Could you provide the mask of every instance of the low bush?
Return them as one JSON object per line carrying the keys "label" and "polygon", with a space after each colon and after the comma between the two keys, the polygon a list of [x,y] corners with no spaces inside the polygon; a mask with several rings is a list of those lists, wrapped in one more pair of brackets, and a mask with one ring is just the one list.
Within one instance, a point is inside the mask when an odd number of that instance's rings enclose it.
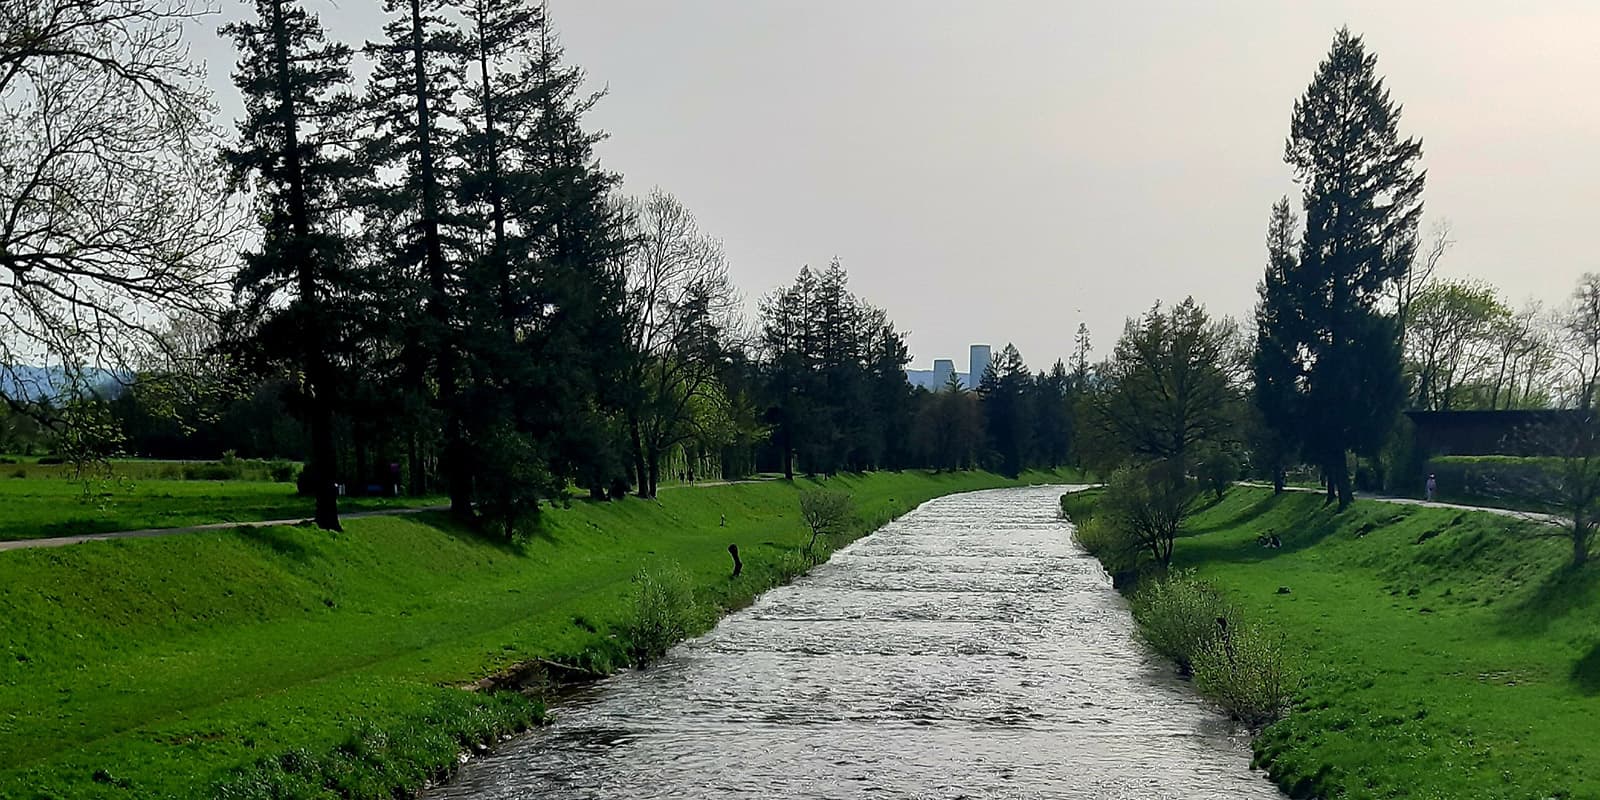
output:
{"label": "low bush", "polygon": [[634,664],[641,667],[665,654],[671,646],[693,634],[704,622],[705,612],[695,595],[692,579],[678,565],[669,563],[641,571],[634,579],[634,598],[630,618],[625,626],[628,654]]}
{"label": "low bush", "polygon": [[779,576],[780,582],[787,583],[809,572],[814,566],[814,559],[802,549],[784,551],[778,558],[775,568]]}
{"label": "low bush", "polygon": [[58,455],[46,455],[37,459],[36,463],[41,466],[56,465],[62,465],[66,463],[66,459],[62,456]]}
{"label": "low bush", "polygon": [[833,537],[842,532],[853,520],[856,514],[852,500],[846,493],[824,489],[804,490],[799,497],[799,507],[802,519],[812,534],[805,548],[815,562],[823,559],[833,546]]}
{"label": "low bush", "polygon": [[1279,719],[1289,705],[1297,685],[1296,674],[1278,639],[1256,625],[1234,625],[1223,635],[1213,636],[1193,657],[1193,672],[1196,688],[1219,704],[1235,718],[1252,726],[1261,726]]}
{"label": "low bush", "polygon": [[1073,538],[1084,550],[1101,562],[1106,571],[1114,575],[1135,569],[1137,565],[1138,544],[1104,518],[1091,516],[1087,521],[1074,523]]}
{"label": "low bush", "polygon": [[268,466],[268,473],[273,481],[279,483],[290,483],[295,481],[300,471],[299,465],[285,460],[274,460]]}
{"label": "low bush", "polygon": [[1242,476],[1242,461],[1232,453],[1219,448],[1214,448],[1203,453],[1195,465],[1195,475],[1204,490],[1213,493],[1217,500],[1221,500],[1229,487]]}
{"label": "low bush", "polygon": [[1237,614],[1213,583],[1198,579],[1190,572],[1175,572],[1163,578],[1145,582],[1132,599],[1133,613],[1147,642],[1158,652],[1176,662],[1181,673],[1189,674],[1193,671],[1196,659],[1222,634],[1217,619],[1234,619]]}

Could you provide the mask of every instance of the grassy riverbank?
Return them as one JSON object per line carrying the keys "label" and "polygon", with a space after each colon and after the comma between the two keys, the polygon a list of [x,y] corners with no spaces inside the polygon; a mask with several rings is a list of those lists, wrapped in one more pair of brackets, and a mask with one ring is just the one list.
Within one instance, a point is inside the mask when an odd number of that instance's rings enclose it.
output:
{"label": "grassy riverbank", "polygon": [[[0,554],[0,798],[35,798],[234,797],[314,797],[332,779],[376,797],[417,786],[430,771],[452,763],[456,746],[532,722],[540,709],[517,695],[482,696],[452,688],[521,661],[542,657],[603,672],[623,664],[632,577],[642,568],[670,560],[682,566],[703,601],[734,608],[780,581],[805,537],[796,510],[796,485],[774,482],[673,490],[654,502],[579,503],[546,513],[540,534],[517,546],[488,541],[456,529],[439,515],[353,520],[344,534],[331,535],[306,527],[204,533]],[[859,513],[852,538],[936,495],[1013,483],[983,473],[907,473],[835,478],[827,485],[853,493]],[[729,580],[728,544],[737,542],[746,565],[742,578]]]}
{"label": "grassy riverbank", "polygon": [[[1570,546],[1542,526],[1490,514],[1359,501],[1342,515],[1324,507],[1316,495],[1238,488],[1189,520],[1189,534],[1177,543],[1174,563],[1214,582],[1253,619],[1265,621],[1285,637],[1288,651],[1303,653],[1301,695],[1289,717],[1266,728],[1254,743],[1258,760],[1295,796],[1333,798],[1600,798],[1600,761],[1594,757],[1600,736],[1600,567],[1569,569]],[[1267,549],[1255,544],[1261,534],[1277,534],[1283,548]]]}

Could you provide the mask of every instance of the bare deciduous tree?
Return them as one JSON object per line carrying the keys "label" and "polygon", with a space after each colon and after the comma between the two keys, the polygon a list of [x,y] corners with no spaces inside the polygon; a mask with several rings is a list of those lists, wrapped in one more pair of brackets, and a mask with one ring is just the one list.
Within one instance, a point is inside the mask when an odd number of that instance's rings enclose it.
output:
{"label": "bare deciduous tree", "polygon": [[727,263],[721,242],[701,232],[691,212],[672,195],[656,190],[643,200],[632,202],[633,243],[627,267],[631,328],[629,332],[634,359],[628,415],[639,495],[654,497],[662,458],[675,446],[696,436],[706,413],[725,398],[717,379],[723,355],[732,345],[727,339],[739,330],[736,314],[739,299],[728,274]]}
{"label": "bare deciduous tree", "polygon": [[[1403,322],[1408,319],[1412,303],[1429,285],[1440,261],[1455,242],[1451,237],[1452,227],[1448,220],[1439,219],[1430,225],[1427,246],[1414,248],[1412,261],[1402,278],[1394,284],[1397,317]],[[1407,326],[1402,326],[1400,333],[1401,353],[1405,352],[1407,333]]]}
{"label": "bare deciduous tree", "polygon": [[850,495],[837,491],[817,489],[802,492],[799,498],[801,515],[811,534],[805,551],[815,559],[818,555],[816,548],[819,539],[826,543],[829,538],[841,531],[849,521],[854,512]]}
{"label": "bare deciduous tree", "polygon": [[216,136],[209,123],[214,109],[200,69],[190,58],[182,39],[183,26],[213,11],[190,0],[43,0],[0,6],[0,174],[0,367],[9,379],[0,383],[0,398],[15,406],[41,394],[59,394],[67,385],[130,375],[151,351],[164,348],[162,333],[171,311],[211,316],[230,277],[227,268],[239,228],[215,154]]}
{"label": "bare deciduous tree", "polygon": [[1570,306],[1560,319],[1557,333],[1560,339],[1559,356],[1573,403],[1580,408],[1587,409],[1593,407],[1597,388],[1600,388],[1600,274],[1586,272],[1573,294]]}

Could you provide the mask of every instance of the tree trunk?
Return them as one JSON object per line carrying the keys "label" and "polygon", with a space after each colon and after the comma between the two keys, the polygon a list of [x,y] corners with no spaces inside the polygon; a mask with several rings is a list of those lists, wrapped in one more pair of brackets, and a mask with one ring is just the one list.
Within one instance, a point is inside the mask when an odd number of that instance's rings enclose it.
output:
{"label": "tree trunk", "polygon": [[328,403],[319,399],[314,401],[312,412],[312,462],[307,469],[311,471],[316,501],[315,505],[314,522],[321,530],[342,531],[338,510],[338,496],[335,482],[336,474],[332,415]]}
{"label": "tree trunk", "polygon": [[781,438],[783,455],[783,466],[785,479],[792,482],[794,478],[794,450],[792,444],[792,436],[786,425],[781,434]]}
{"label": "tree trunk", "polygon": [[293,239],[291,251],[298,260],[297,289],[305,317],[303,323],[313,328],[302,332],[302,363],[309,385],[305,391],[310,400],[312,462],[308,467],[316,499],[314,521],[320,529],[342,531],[338,516],[338,495],[334,484],[337,473],[330,390],[331,382],[325,348],[328,344],[317,334],[324,326],[315,274],[314,252],[310,246],[310,213],[298,135],[299,119],[295,103],[284,2],[273,3],[273,25],[276,88],[284,125],[284,158],[287,177],[290,223]]}
{"label": "tree trunk", "polygon": [[1353,493],[1350,474],[1347,466],[1341,458],[1334,474],[1335,478],[1334,485],[1337,491],[1338,509],[1343,512],[1353,501]]}
{"label": "tree trunk", "polygon": [[650,492],[649,477],[642,437],[638,420],[636,415],[630,412],[629,417],[630,435],[632,447],[633,468],[636,478],[637,495],[642,498],[648,498],[652,496]]}
{"label": "tree trunk", "polygon": [[1574,552],[1573,553],[1573,564],[1577,567],[1583,566],[1588,560],[1588,550],[1589,528],[1592,523],[1586,520],[1584,514],[1580,511],[1574,514],[1572,534]]}
{"label": "tree trunk", "polygon": [[426,493],[425,472],[418,435],[414,430],[408,435],[408,448],[407,457],[409,474],[408,478],[409,492],[412,496],[420,496]]}

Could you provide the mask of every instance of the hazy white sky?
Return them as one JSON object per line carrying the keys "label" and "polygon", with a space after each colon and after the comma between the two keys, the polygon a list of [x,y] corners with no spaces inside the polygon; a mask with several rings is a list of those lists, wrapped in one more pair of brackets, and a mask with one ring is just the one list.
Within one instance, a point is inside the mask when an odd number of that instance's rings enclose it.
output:
{"label": "hazy white sky", "polygon": [[[1076,323],[1086,321],[1104,355],[1126,316],[1191,293],[1217,313],[1247,315],[1263,265],[1268,207],[1282,193],[1299,194],[1280,158],[1290,111],[1341,24],[1364,35],[1404,112],[1403,131],[1423,138],[1427,215],[1450,220],[1458,242],[1440,272],[1488,280],[1516,304],[1532,296],[1560,303],[1583,271],[1600,271],[1600,260],[1586,236],[1600,211],[1600,101],[1600,2],[1394,2],[927,0],[549,0],[569,57],[610,91],[589,121],[611,134],[599,153],[636,194],[659,186],[679,196],[726,245],[735,278],[752,299],[791,279],[800,266],[841,258],[857,292],[887,309],[909,336],[916,367],[950,356],[964,369],[968,342],[1015,343],[1036,370],[1069,353]],[[354,43],[379,36],[379,0],[309,0],[334,33]],[[228,46],[209,36],[195,50],[208,61],[225,115],[238,110]],[[244,6],[222,0],[230,17]]]}

